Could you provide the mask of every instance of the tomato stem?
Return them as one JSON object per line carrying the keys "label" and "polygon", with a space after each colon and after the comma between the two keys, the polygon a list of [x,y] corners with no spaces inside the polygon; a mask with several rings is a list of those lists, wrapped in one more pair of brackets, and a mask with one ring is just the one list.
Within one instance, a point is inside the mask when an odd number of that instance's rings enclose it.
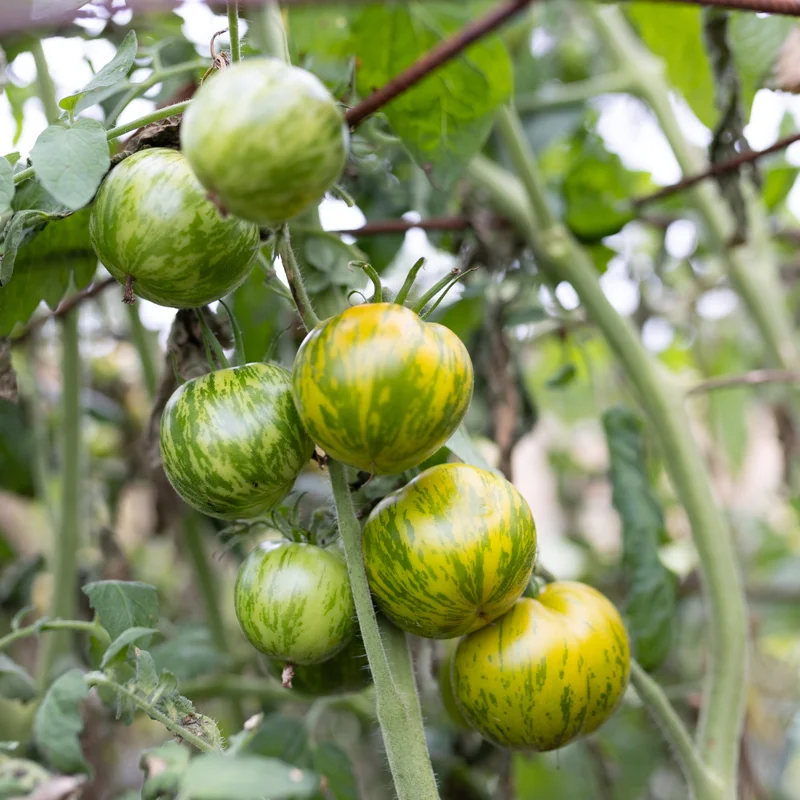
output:
{"label": "tomato stem", "polygon": [[403,305],[416,279],[418,273],[425,263],[425,258],[423,257],[416,262],[409,271],[405,281],[394,300],[395,304]]}
{"label": "tomato stem", "polygon": [[459,268],[454,268],[425,293],[421,297],[411,309],[416,313],[421,314],[428,302],[441,291],[447,289],[456,281],[461,277],[461,272]]}
{"label": "tomato stem", "polygon": [[231,50],[231,59],[234,63],[241,60],[241,53],[239,33],[239,25],[238,4],[237,0],[228,0],[227,5],[228,26]]}
{"label": "tomato stem", "polygon": [[363,561],[361,528],[355,514],[344,465],[330,459],[329,470],[340,531],[359,624],[376,690],[377,714],[398,800],[438,800],[439,796],[426,744],[424,728],[413,670],[405,634],[377,614],[374,608]]}
{"label": "tomato stem", "polygon": [[288,225],[284,225],[276,237],[276,253],[280,256],[293,299],[303,322],[309,331],[321,322],[314,310],[304,284],[301,272],[291,245],[289,229]]}

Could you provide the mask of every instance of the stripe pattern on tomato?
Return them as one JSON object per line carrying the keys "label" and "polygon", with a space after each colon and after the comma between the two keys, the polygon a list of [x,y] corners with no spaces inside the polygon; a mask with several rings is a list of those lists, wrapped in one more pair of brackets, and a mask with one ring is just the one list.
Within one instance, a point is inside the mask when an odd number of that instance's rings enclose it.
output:
{"label": "stripe pattern on tomato", "polygon": [[578,737],[592,732],[610,717],[620,702],[628,684],[630,669],[629,641],[620,615],[610,601],[592,587],[575,582],[559,582],[547,586],[534,598],[523,597],[493,625],[466,636],[459,642],[452,664],[452,681],[457,702],[468,721],[486,738],[501,746],[540,751],[557,749]]}
{"label": "stripe pattern on tomato", "polygon": [[301,424],[291,395],[289,371],[277,365],[254,363],[239,367],[219,370],[189,381],[177,389],[168,402],[162,415],[160,435],[161,455],[165,473],[178,494],[190,505],[211,516],[227,519],[243,519],[258,516],[275,507],[288,493],[313,452],[313,444]]}
{"label": "stripe pattern on tomato", "polygon": [[453,638],[485,626],[507,611],[526,589],[536,556],[536,529],[530,509],[518,491],[501,476],[461,463],[437,465],[423,472],[402,489],[386,497],[372,512],[363,531],[363,549],[369,585],[381,609],[398,627],[427,638]]}
{"label": "stripe pattern on tomato", "polygon": [[308,334],[296,357],[293,370],[293,390],[297,408],[309,433],[325,452],[337,460],[373,474],[396,474],[419,464],[443,446],[461,422],[470,404],[473,386],[473,368],[467,350],[455,334],[443,326],[422,321],[413,311],[393,303],[359,305],[323,322]]}

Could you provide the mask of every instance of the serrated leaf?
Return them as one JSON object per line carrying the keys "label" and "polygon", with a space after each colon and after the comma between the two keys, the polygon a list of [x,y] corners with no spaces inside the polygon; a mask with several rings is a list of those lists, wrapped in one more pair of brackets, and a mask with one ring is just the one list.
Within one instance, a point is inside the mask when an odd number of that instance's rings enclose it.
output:
{"label": "serrated leaf", "polygon": [[684,97],[701,122],[713,129],[718,117],[714,101],[714,83],[703,41],[700,9],[663,3],[643,3],[629,4],[626,8],[628,14],[637,26],[646,46],[665,61],[669,81]]}
{"label": "serrated leaf", "polygon": [[359,800],[358,787],[350,759],[344,751],[332,742],[323,742],[313,750],[313,769],[325,778],[328,787],[327,791],[337,800]]}
{"label": "serrated leaf", "polygon": [[166,797],[174,797],[178,792],[190,758],[190,751],[176,742],[167,742],[159,747],[147,750],[141,755],[140,766],[145,772],[147,777],[142,788],[141,796],[142,800],[159,800]]}
{"label": "serrated leaf", "polygon": [[25,701],[32,699],[36,696],[36,685],[31,676],[20,666],[4,654],[0,654],[0,697]]}
{"label": "serrated leaf", "polygon": [[155,587],[144,583],[109,580],[96,582],[85,585],[82,589],[89,599],[90,605],[99,615],[101,623],[114,641],[130,627],[153,627],[159,618],[158,596]]}
{"label": "serrated leaf", "polygon": [[104,669],[115,660],[119,656],[123,656],[129,646],[136,643],[146,647],[153,635],[159,633],[158,629],[142,627],[131,627],[121,633],[109,646],[106,650],[101,661],[100,668]]}
{"label": "serrated leaf", "polygon": [[13,275],[18,251],[20,247],[46,225],[52,216],[42,211],[31,209],[16,212],[8,223],[5,229],[2,258],[0,262],[0,288],[8,284]]}
{"label": "serrated leaf", "polygon": [[[505,46],[499,36],[491,35],[473,45],[383,108],[388,121],[414,159],[429,175],[434,185],[447,188],[461,175],[463,167],[483,146],[493,127],[495,112],[511,95],[513,84],[511,63]],[[357,84],[359,93],[366,95],[390,80],[445,38],[463,27],[468,18],[464,10],[452,4],[414,2],[400,5],[386,4],[368,7],[355,18],[352,28],[351,52],[358,53]]]}
{"label": "serrated leaf", "polygon": [[138,46],[136,34],[132,29],[124,39],[112,60],[97,72],[89,82],[80,91],[61,100],[60,107],[75,114],[101,101],[111,94],[119,83],[125,79],[134,61]]}
{"label": "serrated leaf", "polygon": [[81,118],[72,126],[68,128],[52,124],[41,133],[31,151],[30,159],[39,180],[52,196],[71,210],[76,210],[88,204],[92,199],[110,166],[109,147],[104,127],[96,120]]}
{"label": "serrated leaf", "polygon": [[90,768],[84,759],[79,739],[79,735],[83,729],[83,722],[80,712],[80,705],[90,690],[79,669],[73,669],[60,676],[50,687],[36,713],[33,729],[34,742],[50,766],[64,773],[89,772]]}
{"label": "serrated leaf", "polygon": [[0,158],[0,215],[9,210],[15,192],[15,188],[13,180],[13,164],[6,158]]}
{"label": "serrated leaf", "polygon": [[175,674],[179,681],[189,680],[221,670],[229,664],[230,658],[218,649],[214,643],[211,633],[205,625],[183,625],[174,636],[158,645],[149,649],[158,670],[166,669]]}
{"label": "serrated leaf", "polygon": [[645,669],[652,670],[659,666],[670,650],[674,633],[674,622],[676,610],[676,581],[673,575],[660,561],[658,548],[665,531],[663,512],[652,490],[646,468],[642,435],[643,426],[639,417],[626,408],[619,406],[604,412],[603,421],[609,452],[614,506],[621,518],[623,535],[623,567],[628,585],[626,610],[629,632],[632,638],[636,657]]}
{"label": "serrated leaf", "polygon": [[182,794],[189,800],[229,800],[233,798],[240,800],[300,800],[313,797],[320,789],[320,780],[317,774],[284,763],[276,759],[248,756],[230,757],[223,755],[210,754],[199,756],[190,762],[181,785]]}

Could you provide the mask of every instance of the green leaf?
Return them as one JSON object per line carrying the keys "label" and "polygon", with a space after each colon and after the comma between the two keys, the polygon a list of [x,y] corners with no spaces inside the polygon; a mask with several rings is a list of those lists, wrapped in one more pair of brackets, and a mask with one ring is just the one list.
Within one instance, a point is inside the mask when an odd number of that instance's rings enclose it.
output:
{"label": "green leaf", "polygon": [[190,751],[176,742],[168,742],[158,747],[144,751],[140,761],[140,766],[145,772],[147,776],[142,789],[141,796],[142,800],[156,800],[177,795],[180,785],[189,763]]}
{"label": "green leaf", "polygon": [[82,589],[89,599],[90,605],[99,615],[101,623],[114,641],[130,627],[152,627],[159,619],[158,599],[155,587],[144,583],[109,580],[87,584]]}
{"label": "green leaf", "polygon": [[0,697],[25,701],[32,699],[36,696],[36,686],[34,681],[24,669],[4,654],[0,654]]}
{"label": "green leaf", "polygon": [[202,625],[193,624],[180,627],[176,635],[149,650],[158,669],[171,671],[179,681],[192,679],[219,671],[229,665],[230,658],[218,649],[208,628]]}
{"label": "green leaf", "polygon": [[294,718],[278,713],[274,713],[265,717],[255,734],[243,750],[246,754],[279,759],[284,762],[303,768],[312,768],[312,755],[307,728],[302,719]]}
{"label": "green leaf", "polygon": [[136,643],[140,643],[142,647],[147,647],[152,635],[161,633],[156,628],[137,627],[131,627],[121,633],[109,646],[104,654],[100,665],[101,669],[104,669],[121,655],[124,655],[130,645]]}
{"label": "green leaf", "polygon": [[793,187],[800,171],[798,168],[784,162],[769,169],[764,178],[761,190],[762,198],[768,210],[773,211],[787,198]]}
{"label": "green leaf", "polygon": [[313,769],[326,779],[328,790],[335,800],[359,800],[358,786],[350,759],[345,752],[332,742],[323,742],[313,750]]}
{"label": "green leaf", "polygon": [[24,107],[27,100],[37,96],[36,87],[34,82],[25,87],[21,87],[9,82],[5,87],[4,91],[10,105],[15,125],[14,134],[11,142],[16,146],[22,134],[24,122]]}
{"label": "green leaf", "polygon": [[[511,95],[513,84],[510,58],[499,36],[490,36],[471,46],[463,53],[438,69],[412,89],[402,94],[382,109],[390,124],[417,163],[427,171],[434,185],[447,188],[461,175],[463,167],[482,147],[491,132],[496,111]],[[446,37],[463,27],[468,17],[464,9],[448,3],[407,3],[368,6],[354,21],[351,51],[358,53],[357,87],[360,94],[366,95],[398,74]]]}
{"label": "green leaf", "polygon": [[570,362],[560,366],[554,374],[545,381],[545,386],[550,389],[560,389],[570,384],[577,377],[577,368],[574,363]]}
{"label": "green leaf", "polygon": [[13,164],[6,158],[0,158],[0,215],[9,210],[14,195],[15,189],[13,181]]}
{"label": "green leaf", "polygon": [[89,772],[90,769],[83,756],[79,739],[79,735],[83,729],[83,722],[80,712],[80,703],[88,696],[89,689],[79,669],[73,669],[60,676],[50,687],[36,713],[34,721],[33,734],[36,745],[49,765],[64,773]]}
{"label": "green leaf", "polygon": [[648,47],[665,61],[669,81],[684,97],[701,122],[710,128],[714,127],[718,117],[714,100],[714,83],[703,41],[700,9],[663,3],[637,3],[627,6],[627,13],[637,26],[641,36]]}
{"label": "green leaf", "polygon": [[465,463],[475,466],[488,471],[497,473],[499,471],[490,466],[467,433],[463,423],[453,434],[444,446]]}
{"label": "green leaf", "polygon": [[15,213],[6,227],[2,258],[0,262],[0,287],[5,286],[11,279],[13,275],[17,254],[21,246],[35,236],[54,216],[38,210],[29,209]]}
{"label": "green leaf", "polygon": [[126,77],[133,64],[136,55],[138,44],[135,32],[131,30],[126,36],[112,60],[96,73],[90,81],[78,92],[64,98],[60,101],[60,107],[74,114],[101,101],[116,91],[115,87]]}
{"label": "green leaf", "polygon": [[319,775],[288,765],[276,759],[249,756],[231,757],[223,755],[209,754],[199,756],[190,762],[181,786],[182,794],[191,800],[278,800],[299,800],[312,797],[319,791],[320,785]]}
{"label": "green leaf", "polygon": [[622,520],[623,542],[623,566],[628,583],[627,606],[628,628],[633,641],[636,657],[645,669],[652,670],[659,666],[669,652],[674,634],[674,620],[676,612],[676,582],[673,575],[660,561],[658,548],[665,531],[663,512],[652,490],[646,468],[642,434],[643,425],[640,419],[628,409],[619,406],[604,412],[603,421],[609,450],[613,503]]}
{"label": "green leaf", "polygon": [[70,128],[52,124],[41,133],[31,151],[30,159],[38,178],[47,191],[57,200],[73,211],[89,204],[110,166],[109,147],[104,127],[96,120],[81,118]]}

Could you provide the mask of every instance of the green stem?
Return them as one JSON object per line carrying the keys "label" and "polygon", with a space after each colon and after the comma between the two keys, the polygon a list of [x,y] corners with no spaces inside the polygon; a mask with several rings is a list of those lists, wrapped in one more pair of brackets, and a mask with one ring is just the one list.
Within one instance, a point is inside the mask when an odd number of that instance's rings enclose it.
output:
{"label": "green stem", "polygon": [[267,0],[264,4],[263,11],[261,16],[263,36],[266,48],[268,54],[283,61],[288,64],[290,63],[290,56],[287,38],[279,5],[275,0]]}
{"label": "green stem", "polygon": [[291,243],[288,225],[285,225],[278,235],[276,250],[281,259],[293,299],[304,324],[308,330],[313,329],[320,321],[314,310],[306,290],[299,267]]}
{"label": "green stem", "polygon": [[228,0],[227,5],[228,27],[231,50],[231,59],[234,63],[241,60],[241,53],[239,33],[239,23],[238,4],[237,0]]}
{"label": "green stem", "polygon": [[452,270],[435,284],[428,291],[424,293],[414,305],[411,310],[418,314],[422,312],[427,304],[434,297],[441,291],[449,287],[455,279],[457,281],[460,276],[460,270],[456,268]]}
{"label": "green stem", "polygon": [[131,700],[139,709],[143,711],[152,719],[159,722],[169,731],[198,749],[206,753],[215,753],[219,751],[209,744],[158,710],[143,698],[111,679],[103,673],[93,672],[85,676],[87,683],[91,686],[103,686]]}
{"label": "green stem", "polygon": [[[714,771],[723,777],[726,787],[735,787],[738,740],[742,721],[746,659],[746,624],[744,599],[731,531],[715,502],[704,460],[690,429],[679,392],[662,378],[655,363],[642,346],[630,324],[616,313],[600,287],[593,265],[584,251],[560,225],[539,228],[523,184],[515,176],[481,156],[472,161],[468,170],[473,180],[488,193],[494,205],[515,223],[528,240],[543,271],[553,279],[570,281],[592,321],[596,324],[623,365],[651,421],[654,433],[658,436],[672,482],[689,518],[710,606],[710,669],[707,680],[701,753]],[[514,165],[522,172],[534,158],[529,152]],[[544,197],[544,188],[537,182],[535,174],[529,174],[527,183],[533,183],[536,192]],[[524,145],[517,142],[511,151],[525,151]]]}
{"label": "green stem", "polygon": [[344,548],[358,620],[376,690],[377,714],[397,796],[401,800],[437,800],[439,796],[426,744],[424,727],[405,634],[375,614],[363,561],[360,526],[355,515],[344,466],[332,460],[328,464],[342,542]]}
{"label": "green stem", "polygon": [[[53,583],[50,610],[50,617],[74,617],[77,609],[78,577],[77,555],[80,544],[81,506],[81,370],[79,341],[79,308],[76,307],[62,318],[62,405],[61,496],[58,533],[54,539],[50,561]],[[54,663],[59,656],[70,649],[72,638],[68,630],[61,634],[47,639],[40,651],[37,672],[40,688],[48,684]]]}
{"label": "green stem", "polygon": [[665,739],[673,748],[680,761],[694,800],[720,797],[722,788],[719,781],[709,772],[689,732],[683,722],[677,714],[662,688],[637,662],[633,661],[631,665],[631,681],[640,699],[659,726]]}
{"label": "green stem", "polygon": [[630,91],[631,82],[627,71],[620,70],[612,73],[595,76],[586,80],[560,85],[556,87],[546,87],[541,91],[518,94],[515,99],[515,105],[520,114],[532,114],[551,111],[582,103],[605,94],[625,93]]}
{"label": "green stem", "polygon": [[193,701],[224,696],[234,698],[253,698],[268,702],[312,701],[293,689],[285,689],[276,681],[260,677],[236,675],[220,675],[218,676],[201,678],[181,683],[181,691]]}
{"label": "green stem", "polygon": [[380,278],[376,270],[371,265],[366,262],[360,261],[351,262],[351,266],[361,269],[366,273],[373,285],[374,289],[372,303],[383,303],[383,292]]}
{"label": "green stem", "polygon": [[144,385],[149,398],[152,399],[156,394],[158,378],[158,371],[152,345],[150,341],[149,333],[141,322],[138,309],[138,304],[125,304],[129,319],[132,341],[139,355]]}
{"label": "green stem", "polygon": [[103,641],[108,646],[111,642],[110,637],[103,627],[95,621],[65,620],[51,620],[43,623],[35,623],[10,633],[0,639],[0,651],[5,650],[18,640],[37,635],[42,631],[61,631],[84,632],[88,633]]}
{"label": "green stem", "polygon": [[394,299],[394,303],[401,305],[405,303],[409,293],[413,286],[418,273],[425,263],[425,258],[420,258],[411,268],[401,288]]}
{"label": "green stem", "polygon": [[34,59],[38,94],[44,108],[45,116],[49,124],[57,123],[61,113],[56,97],[56,91],[51,76],[41,41],[37,39],[30,45],[30,51]]}

